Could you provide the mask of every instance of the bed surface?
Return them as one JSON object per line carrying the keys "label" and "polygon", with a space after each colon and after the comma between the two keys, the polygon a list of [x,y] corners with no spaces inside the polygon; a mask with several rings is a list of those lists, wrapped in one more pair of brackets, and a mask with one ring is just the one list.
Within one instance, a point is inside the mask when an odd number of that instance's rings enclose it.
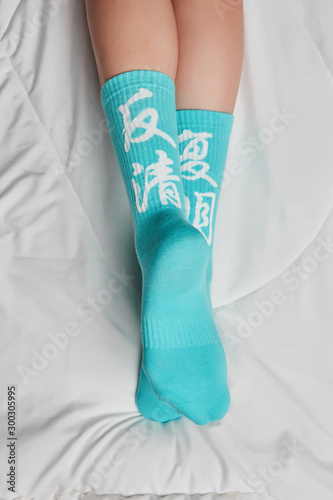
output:
{"label": "bed surface", "polygon": [[[333,4],[328,0],[252,0],[245,3],[245,60],[233,131],[218,212],[214,252],[213,302],[215,318],[227,355],[232,406],[224,420],[201,428],[185,418],[162,425],[145,419],[136,411],[135,396],[140,360],[140,273],[134,251],[130,210],[100,104],[98,79],[85,18],[84,3],[72,0],[14,0],[0,4],[0,306],[1,398],[0,499],[69,500],[154,500],[164,495],[166,500],[331,500],[333,488],[332,316],[333,246],[333,40],[332,36]],[[16,386],[17,424],[17,471],[16,492],[7,491],[7,386]]]}

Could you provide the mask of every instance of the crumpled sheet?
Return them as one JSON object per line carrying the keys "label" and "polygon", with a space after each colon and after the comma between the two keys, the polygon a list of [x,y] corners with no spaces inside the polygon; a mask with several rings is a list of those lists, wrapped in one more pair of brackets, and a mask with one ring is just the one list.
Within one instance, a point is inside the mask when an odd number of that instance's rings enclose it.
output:
{"label": "crumpled sheet", "polygon": [[[232,406],[224,420],[201,428],[184,418],[164,425],[144,419],[138,412],[134,400],[140,361],[140,273],[134,251],[130,210],[99,100],[99,85],[85,17],[84,3],[71,0],[14,0],[0,4],[0,135],[1,151],[0,184],[0,245],[1,397],[0,499],[51,500],[121,500],[122,496],[150,500],[167,495],[165,499],[260,500],[331,500],[333,487],[332,462],[332,388],[333,168],[333,96],[332,3],[328,0],[280,0],[248,0],[245,4],[245,60],[218,216],[214,250],[213,304],[216,322],[227,353]],[[8,491],[7,386],[16,386],[16,492]]]}

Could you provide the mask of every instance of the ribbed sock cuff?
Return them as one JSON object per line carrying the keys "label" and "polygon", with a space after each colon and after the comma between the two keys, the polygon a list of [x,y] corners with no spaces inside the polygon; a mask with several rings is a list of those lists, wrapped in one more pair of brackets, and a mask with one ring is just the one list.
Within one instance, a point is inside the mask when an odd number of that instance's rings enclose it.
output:
{"label": "ribbed sock cuff", "polygon": [[101,100],[104,109],[108,102],[108,101],[117,94],[125,91],[126,89],[131,88],[135,85],[154,87],[169,92],[174,98],[175,94],[175,85],[172,79],[164,73],[152,70],[133,70],[116,75],[107,81],[104,85],[101,91]]}
{"label": "ribbed sock cuff", "polygon": [[192,346],[196,346],[211,345],[221,341],[217,331],[212,316],[208,310],[199,311],[199,312],[191,317],[182,317],[178,314],[173,318],[161,320],[143,318],[142,323],[142,344],[144,348],[165,349],[186,348]]}
{"label": "ribbed sock cuff", "polygon": [[[190,203],[189,220],[191,224],[196,225],[200,222],[200,212],[197,211],[197,207],[204,206],[209,207],[209,212],[204,216],[210,219],[209,226],[203,227],[203,232],[209,245],[212,243],[215,221],[216,210],[223,177],[234,118],[232,114],[209,110],[191,109],[177,110],[177,121],[179,146],[184,193]],[[203,134],[201,141],[199,135],[195,137],[190,133]]]}
{"label": "ribbed sock cuff", "polygon": [[196,128],[203,128],[218,129],[220,128],[225,131],[226,134],[231,132],[232,127],[234,119],[233,114],[216,111],[197,109],[182,109],[177,111],[177,121],[181,127],[186,128],[189,123],[195,124]]}

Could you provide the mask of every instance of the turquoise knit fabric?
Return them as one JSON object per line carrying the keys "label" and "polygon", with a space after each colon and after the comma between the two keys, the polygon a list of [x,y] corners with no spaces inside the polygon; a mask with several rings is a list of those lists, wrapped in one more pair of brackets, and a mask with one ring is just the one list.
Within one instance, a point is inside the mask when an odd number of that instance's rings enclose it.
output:
{"label": "turquoise knit fabric", "polygon": [[143,279],[141,320],[143,353],[142,368],[154,393],[163,403],[201,425],[222,418],[229,406],[229,395],[224,351],[213,321],[206,283],[210,254],[205,235],[187,220],[178,145],[174,82],[168,76],[160,72],[141,70],[120,74],[107,81],[103,87],[101,97],[111,136],[128,195],[134,221],[135,245]]}
{"label": "turquoise knit fabric", "polygon": [[[212,245],[213,241],[217,206],[222,183],[233,120],[233,116],[230,114],[206,110],[177,110],[178,135],[182,174],[182,179],[185,196],[188,218],[192,225],[196,226],[205,236],[209,250],[210,259],[207,274],[207,285],[209,294],[212,275]],[[141,366],[139,384],[137,395],[137,404],[142,414],[149,418],[163,422],[178,418],[180,415],[158,399],[147,379]],[[201,209],[201,214],[196,208],[198,203],[202,204],[205,200],[209,202],[204,206],[205,210]]]}
{"label": "turquoise knit fabric", "polygon": [[212,253],[216,214],[226,161],[230,137],[234,119],[232,114],[206,110],[190,109],[192,110],[177,110],[178,135],[182,177],[188,219],[204,236],[209,249],[209,264],[207,274],[207,283],[209,287],[212,279]]}

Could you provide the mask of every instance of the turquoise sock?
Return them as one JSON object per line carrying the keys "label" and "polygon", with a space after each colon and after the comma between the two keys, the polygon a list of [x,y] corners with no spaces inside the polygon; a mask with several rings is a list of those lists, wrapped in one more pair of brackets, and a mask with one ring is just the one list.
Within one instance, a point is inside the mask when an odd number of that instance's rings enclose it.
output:
{"label": "turquoise sock", "polygon": [[[204,234],[209,250],[209,263],[206,276],[208,293],[210,294],[210,287],[212,276],[212,248],[217,207],[222,184],[223,177],[233,121],[233,115],[215,111],[190,109],[190,110],[177,110],[177,118],[179,149],[181,164],[182,178],[188,221]],[[169,407],[159,400],[153,391],[141,367],[137,399],[141,402],[147,417],[156,420],[157,415],[160,421],[166,421],[178,417],[178,414],[173,415]]]}
{"label": "turquoise sock", "polygon": [[203,234],[209,248],[209,263],[207,273],[207,284],[209,292],[212,278],[212,248],[218,202],[222,184],[230,137],[234,118],[232,114],[207,110],[190,109],[190,110],[177,110],[177,117],[178,135],[182,177],[186,209],[189,222]]}
{"label": "turquoise sock", "polygon": [[135,235],[135,246],[143,277],[143,291],[141,316],[143,356],[142,367],[153,390],[160,400],[197,423],[202,424],[221,419],[229,407],[225,354],[211,315],[206,286],[206,274],[209,261],[209,253],[206,241],[202,234],[186,220],[185,201],[182,185],[178,148],[174,82],[166,75],[158,72],[141,70],[124,73],[111,78],[103,87],[101,96],[113,143],[128,195],[133,216]]}
{"label": "turquoise sock", "polygon": [[180,418],[181,414],[177,412],[177,410],[160,399],[154,391],[145,373],[141,364],[139,377],[139,381],[136,394],[136,404],[141,414],[145,417],[155,421],[163,423]]}

